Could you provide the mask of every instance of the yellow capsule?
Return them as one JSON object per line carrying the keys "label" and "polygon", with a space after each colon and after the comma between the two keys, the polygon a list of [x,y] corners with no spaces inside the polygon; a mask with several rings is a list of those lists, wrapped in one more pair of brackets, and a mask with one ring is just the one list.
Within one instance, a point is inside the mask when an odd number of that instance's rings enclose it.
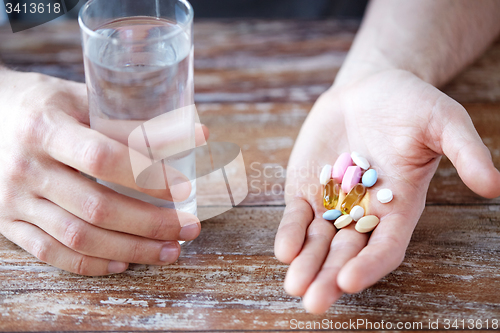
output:
{"label": "yellow capsule", "polygon": [[325,208],[329,210],[331,209],[335,209],[339,200],[339,195],[341,186],[336,180],[332,179],[330,179],[328,183],[325,185],[323,193],[323,203]]}
{"label": "yellow capsule", "polygon": [[366,187],[364,186],[361,183],[356,185],[353,188],[347,195],[344,199],[341,205],[340,209],[343,214],[349,214],[352,208],[358,204],[362,199],[366,193]]}

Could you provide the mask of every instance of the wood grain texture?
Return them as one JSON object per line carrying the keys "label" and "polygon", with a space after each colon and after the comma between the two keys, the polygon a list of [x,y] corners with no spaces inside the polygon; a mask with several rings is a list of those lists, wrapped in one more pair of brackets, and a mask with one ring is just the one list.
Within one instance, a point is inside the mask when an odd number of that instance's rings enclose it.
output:
{"label": "wood grain texture", "polygon": [[[318,21],[246,21],[198,21],[194,28],[195,58],[195,81],[196,99],[197,103],[210,102],[314,102],[321,93],[329,87],[342,63],[351,44],[358,26],[358,22]],[[0,27],[0,59],[10,66],[22,71],[34,71],[82,82],[84,81],[83,62],[78,24],[74,21],[48,25],[13,34],[8,27]],[[460,102],[500,102],[500,40],[497,40],[484,55],[443,88],[444,92]]]}
{"label": "wood grain texture", "polygon": [[[241,206],[205,222],[200,237],[185,247],[178,263],[164,267],[136,265],[123,274],[108,277],[90,278],[77,276],[48,266],[0,236],[0,331],[71,330],[77,331],[188,330],[288,330],[292,319],[307,321],[328,319],[337,322],[361,319],[372,321],[422,321],[425,329],[429,320],[460,319],[500,319],[500,201],[480,198],[465,187],[448,159],[443,158],[429,189],[426,209],[414,233],[403,264],[373,287],[357,295],[346,295],[323,316],[313,316],[304,312],[298,298],[287,296],[282,287],[287,267],[276,260],[273,254],[274,236],[283,211],[283,193],[287,161],[301,125],[317,97],[328,88],[346,55],[358,26],[357,22],[225,21],[200,21],[195,24],[195,85],[197,106],[201,119],[211,130],[211,140],[235,142],[241,146],[246,164],[250,193]],[[0,29],[0,59],[11,67],[24,71],[34,71],[82,82],[84,78],[79,32],[76,22],[43,26],[13,35],[6,27]],[[490,50],[443,89],[467,108],[485,144],[490,148],[495,166],[500,166],[500,43],[496,42]]]}

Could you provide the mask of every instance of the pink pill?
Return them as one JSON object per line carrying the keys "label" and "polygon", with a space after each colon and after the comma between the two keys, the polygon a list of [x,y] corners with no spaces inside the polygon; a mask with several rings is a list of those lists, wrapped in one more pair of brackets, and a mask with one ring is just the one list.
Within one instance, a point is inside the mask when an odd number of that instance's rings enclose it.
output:
{"label": "pink pill", "polygon": [[334,165],[332,169],[332,178],[336,180],[338,183],[342,182],[344,175],[346,171],[349,166],[352,166],[352,161],[351,157],[349,153],[344,153],[339,156]]}
{"label": "pink pill", "polygon": [[354,186],[360,182],[361,177],[362,173],[362,169],[358,166],[349,166],[346,171],[343,178],[342,183],[342,189],[345,194],[349,193]]}

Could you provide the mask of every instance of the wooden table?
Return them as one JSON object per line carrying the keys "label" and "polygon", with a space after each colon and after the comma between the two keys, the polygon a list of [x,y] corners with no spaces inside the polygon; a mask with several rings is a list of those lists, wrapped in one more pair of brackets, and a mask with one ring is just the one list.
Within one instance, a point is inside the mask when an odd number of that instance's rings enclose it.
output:
{"label": "wooden table", "polygon": [[[0,330],[12,331],[47,330],[95,331],[184,330],[210,331],[221,330],[288,330],[295,321],[320,321],[325,319],[340,323],[360,319],[376,322],[422,322],[427,329],[429,320],[443,325],[446,319],[482,319],[484,328],[487,320],[500,319],[500,199],[488,200],[479,197],[466,188],[447,158],[443,159],[430,187],[425,211],[414,233],[403,265],[366,291],[353,295],[344,295],[325,315],[315,316],[304,312],[299,298],[287,296],[282,287],[287,267],[273,257],[274,237],[283,212],[283,171],[300,127],[316,98],[330,85],[350,46],[358,26],[356,22],[227,21],[202,21],[195,24],[195,65],[196,101],[202,121],[211,128],[211,140],[235,142],[242,147],[248,175],[250,194],[240,206],[203,223],[201,235],[191,244],[185,247],[177,263],[166,267],[134,265],[123,274],[96,278],[82,277],[61,271],[43,263],[0,236]],[[84,78],[78,26],[76,22],[48,25],[13,35],[7,27],[0,30],[0,57],[6,64],[23,71],[35,71],[83,82]],[[444,88],[445,92],[463,104],[469,111],[479,132],[492,153],[496,167],[500,166],[500,44],[497,42],[483,57]],[[259,174],[266,169],[269,177]]]}

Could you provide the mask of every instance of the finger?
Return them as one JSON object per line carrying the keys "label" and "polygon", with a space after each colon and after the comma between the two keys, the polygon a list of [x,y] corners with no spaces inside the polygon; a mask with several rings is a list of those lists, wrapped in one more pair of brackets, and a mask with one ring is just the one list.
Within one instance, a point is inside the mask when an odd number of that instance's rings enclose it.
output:
{"label": "finger", "polygon": [[285,209],[284,214],[276,235],[275,240],[274,249],[275,255],[279,261],[289,264],[298,255],[301,250],[304,243],[307,228],[313,219],[313,211],[310,205],[303,198],[296,198],[288,203]]}
{"label": "finger", "polygon": [[285,290],[291,295],[302,297],[320,269],[327,255],[330,244],[335,233],[335,228],[332,223],[325,220],[321,217],[317,217],[309,226],[307,232],[306,240],[302,250],[298,256],[293,260],[286,274],[284,285]]}
{"label": "finger", "polygon": [[[141,188],[136,184],[132,170],[128,147],[96,131],[91,130],[76,122],[74,118],[61,113],[57,116],[62,118],[45,128],[46,135],[43,144],[44,150],[54,159],[101,180],[118,184],[143,192],[155,197],[169,200],[182,201],[188,198],[191,192],[191,186],[186,176],[174,168],[165,165],[168,176],[170,187],[166,186],[166,190],[148,190]],[[143,161],[133,161],[139,165],[151,165],[151,160],[140,154],[135,154],[134,157]]]}
{"label": "finger", "polygon": [[139,200],[122,195],[84,177],[74,170],[60,164],[55,164],[48,170],[47,180],[37,194],[49,200],[72,214],[93,225],[102,228],[160,240],[192,240],[198,236],[201,226],[197,217],[189,213],[173,209],[161,208]]}
{"label": "finger", "polygon": [[442,128],[442,134],[439,139],[440,144],[443,152],[451,161],[457,170],[459,175],[463,181],[471,190],[480,195],[489,198],[494,198],[500,196],[500,172],[495,168],[489,151],[482,141],[465,109],[458,102],[451,105],[438,105],[445,117],[438,117],[442,119],[439,128]]}
{"label": "finger", "polygon": [[120,273],[126,270],[128,266],[127,263],[86,256],[72,250],[65,246],[36,226],[24,221],[15,221],[13,222],[2,222],[2,234],[11,241],[15,243],[42,261],[61,269],[77,274],[91,276],[95,276]]}
{"label": "finger", "polygon": [[354,224],[351,224],[349,227],[339,230],[335,235],[331,244],[328,255],[319,272],[314,280],[307,289],[302,301],[306,310],[311,313],[320,314],[326,312],[333,303],[334,303],[342,296],[343,292],[337,285],[337,276],[340,270],[347,262],[358,254],[366,244],[369,235],[358,233],[354,228]]}
{"label": "finger", "polygon": [[90,125],[87,91],[85,83],[80,83],[73,81],[50,77],[43,75],[44,79],[52,81],[57,84],[57,89],[67,92],[64,94],[58,94],[57,107],[65,113],[77,119],[81,123],[88,125]]}
{"label": "finger", "polygon": [[392,214],[382,218],[379,224],[372,233],[367,246],[360,251],[358,255],[347,262],[340,271],[337,278],[337,284],[345,293],[356,293],[374,284],[386,275],[398,267],[404,259],[406,249],[409,243],[415,224],[409,218],[399,214]]}
{"label": "finger", "polygon": [[196,123],[195,126],[195,138],[196,146],[204,145],[208,139],[209,137],[209,131],[208,127],[203,124]]}
{"label": "finger", "polygon": [[[144,120],[132,120],[110,119],[99,119],[99,121],[94,123],[92,128],[104,135],[127,146],[129,143],[129,136],[132,131],[144,124]],[[198,146],[205,144],[209,136],[209,131],[207,127],[200,123],[195,123],[195,145]],[[171,128],[166,128],[162,126],[159,131],[152,131],[149,135],[158,136],[161,138],[169,137],[161,134],[165,132],[171,131],[177,127],[175,123],[170,124]],[[155,142],[161,142],[161,140],[152,140]],[[186,132],[186,138],[190,132]]]}
{"label": "finger", "polygon": [[140,237],[99,228],[87,223],[45,199],[36,199],[26,211],[26,221],[36,225],[56,239],[61,243],[76,252],[89,256],[123,262],[160,265],[172,263],[177,260],[180,252],[180,247],[177,241],[156,241]]}

